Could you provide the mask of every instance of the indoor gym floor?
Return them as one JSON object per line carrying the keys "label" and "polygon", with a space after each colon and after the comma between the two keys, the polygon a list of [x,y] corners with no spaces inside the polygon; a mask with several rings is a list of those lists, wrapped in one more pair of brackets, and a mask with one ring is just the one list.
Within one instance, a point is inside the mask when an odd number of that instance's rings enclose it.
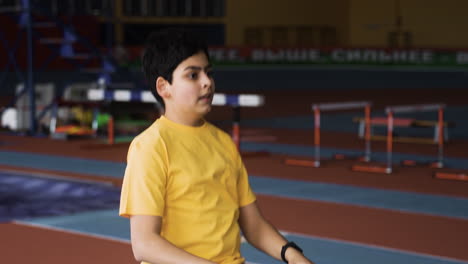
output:
{"label": "indoor gym floor", "polygon": [[[268,150],[270,155],[248,156],[244,161],[251,177],[251,184],[258,197],[258,202],[265,216],[289,238],[302,246],[308,256],[318,264],[363,263],[468,263],[468,182],[435,179],[432,174],[437,170],[423,167],[405,168],[395,165],[395,173],[390,175],[358,172],[353,172],[349,169],[353,162],[348,160],[324,162],[323,168],[294,167],[283,164],[286,157],[311,157],[313,133],[309,128],[268,127],[248,126],[247,122],[242,132],[251,139],[242,143],[242,149],[247,151]],[[0,224],[0,244],[2,248],[2,263],[134,263],[129,242],[128,220],[117,217],[117,204],[115,208],[85,211],[62,215],[17,219]],[[91,141],[56,141],[43,138],[28,138],[2,134],[0,138],[0,166],[2,175],[53,177],[63,181],[76,180],[98,182],[107,186],[112,185],[118,190],[122,178],[128,144],[99,147]],[[349,154],[358,154],[363,147],[355,132],[328,131],[323,133],[323,151],[325,158],[336,151]],[[452,138],[445,148],[447,170],[466,173],[468,165],[468,140],[461,138]],[[435,159],[436,148],[431,145],[407,144],[395,144],[395,161],[408,158]],[[296,105],[279,114],[280,108],[271,106],[270,116],[250,110],[244,111],[243,117],[268,119],[278,116],[295,118],[308,115],[309,108],[304,103],[301,109]],[[241,247],[248,261],[255,263],[278,263],[253,249],[245,242]],[[373,142],[375,157],[384,156],[385,144],[381,142]],[[222,109],[210,117],[214,120],[228,119],[230,109]]]}

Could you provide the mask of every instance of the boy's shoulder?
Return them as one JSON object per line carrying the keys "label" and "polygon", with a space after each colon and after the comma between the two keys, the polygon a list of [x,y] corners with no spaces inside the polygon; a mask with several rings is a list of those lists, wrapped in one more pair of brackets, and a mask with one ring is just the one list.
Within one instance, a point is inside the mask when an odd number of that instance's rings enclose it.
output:
{"label": "boy's shoulder", "polygon": [[161,133],[161,127],[159,123],[158,125],[158,120],[155,120],[152,124],[139,134],[132,140],[132,144],[139,144],[149,146],[153,145],[162,140]]}

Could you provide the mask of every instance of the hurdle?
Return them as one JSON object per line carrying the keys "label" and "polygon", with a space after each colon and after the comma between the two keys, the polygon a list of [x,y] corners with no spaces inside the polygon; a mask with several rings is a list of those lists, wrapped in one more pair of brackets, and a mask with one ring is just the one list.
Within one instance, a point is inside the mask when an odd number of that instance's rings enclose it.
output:
{"label": "hurdle", "polygon": [[[264,96],[253,94],[242,94],[234,95],[218,93],[214,93],[212,104],[214,106],[229,106],[233,108],[232,138],[238,150],[240,150],[240,142],[241,140],[240,135],[240,107],[258,107],[263,106],[265,101]],[[103,101],[130,102],[130,101],[146,103],[157,103],[157,101],[150,91],[116,90],[92,89],[88,89],[88,99],[91,101]],[[108,141],[110,145],[113,142],[114,132],[110,132],[114,129],[110,127],[108,135],[113,135]]]}
{"label": "hurdle", "polygon": [[226,105],[232,107],[233,114],[232,121],[233,119],[232,128],[232,138],[238,150],[240,151],[240,143],[241,139],[240,134],[240,126],[241,116],[240,111],[241,107],[258,107],[263,106],[265,101],[264,96],[261,95],[251,94],[227,95],[225,94],[215,93],[213,98],[212,105],[217,106],[224,106]]}
{"label": "hurdle", "polygon": [[[437,119],[438,117],[437,125],[438,131],[437,135],[438,143],[437,141],[438,150],[437,154],[438,158],[437,157],[437,162],[432,164],[432,167],[437,168],[443,168],[443,158],[444,136],[444,114],[445,104],[425,104],[421,105],[413,105],[399,106],[389,107],[386,109],[387,113],[399,113],[422,112],[426,112],[437,111]],[[389,143],[392,144],[392,142]]]}
{"label": "hurdle", "polygon": [[370,137],[370,115],[371,107],[372,103],[367,101],[353,101],[351,102],[323,103],[319,104],[313,104],[312,108],[314,115],[314,160],[286,159],[285,163],[288,165],[299,166],[313,167],[318,168],[321,164],[321,156],[320,152],[321,144],[321,112],[326,111],[338,111],[343,110],[364,109],[365,121],[365,150],[363,160],[367,162],[370,161],[371,150]]}
{"label": "hurdle", "polygon": [[434,175],[435,178],[440,179],[449,180],[453,180],[468,181],[468,174],[463,173],[459,173],[441,172],[436,172]]}
{"label": "hurdle", "polygon": [[111,145],[115,144],[114,127],[114,119],[112,115],[109,118],[107,126],[108,132],[108,144]]}
{"label": "hurdle", "polygon": [[432,167],[439,168],[443,168],[443,152],[444,136],[443,132],[444,120],[444,112],[445,104],[420,104],[418,105],[408,105],[388,106],[384,109],[387,115],[387,140],[386,144],[387,148],[386,167],[384,168],[375,166],[369,167],[371,166],[356,165],[351,168],[355,171],[359,171],[380,173],[384,173],[388,174],[392,173],[393,169],[392,161],[393,161],[392,154],[393,156],[393,140],[394,114],[404,113],[419,112],[426,112],[437,111],[438,113],[437,117],[438,117],[438,161]]}
{"label": "hurdle", "polygon": [[[410,143],[427,144],[438,144],[438,121],[418,120],[414,118],[394,118],[394,128],[398,127],[409,128],[409,127],[416,128],[433,128],[434,132],[434,135],[432,139],[428,138],[410,137],[399,136],[392,138],[394,142]],[[371,127],[378,126],[387,126],[387,117],[372,117],[371,120]],[[355,117],[352,121],[359,124],[358,134],[360,138],[364,138],[364,118],[359,117]],[[447,143],[448,139],[448,128],[456,126],[453,122],[444,122],[444,139]],[[379,140],[386,141],[386,135],[373,135],[371,132],[371,140]]]}

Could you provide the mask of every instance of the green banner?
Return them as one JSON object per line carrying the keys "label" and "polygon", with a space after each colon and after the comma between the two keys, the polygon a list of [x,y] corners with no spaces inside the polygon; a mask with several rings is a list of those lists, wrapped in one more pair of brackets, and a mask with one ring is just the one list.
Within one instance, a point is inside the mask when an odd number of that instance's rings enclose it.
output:
{"label": "green banner", "polygon": [[283,49],[255,48],[210,48],[210,54],[211,58],[215,63],[222,64],[268,64],[272,63],[276,64],[280,63],[295,64],[336,64],[383,65],[415,65],[438,66],[457,66],[468,67],[468,51],[451,51],[423,49],[369,49],[357,48],[313,49],[287,48]]}
{"label": "green banner", "polygon": [[[209,51],[211,59],[215,65],[248,65],[271,64],[294,64],[317,65],[363,65],[374,66],[378,65],[399,66],[425,66],[465,68],[468,67],[468,50],[417,49],[351,48],[329,48],[325,49],[313,48],[240,48],[218,47],[210,47]],[[132,47],[129,51],[131,55],[127,65],[133,67],[140,67],[141,64],[140,59],[142,52],[141,47]]]}

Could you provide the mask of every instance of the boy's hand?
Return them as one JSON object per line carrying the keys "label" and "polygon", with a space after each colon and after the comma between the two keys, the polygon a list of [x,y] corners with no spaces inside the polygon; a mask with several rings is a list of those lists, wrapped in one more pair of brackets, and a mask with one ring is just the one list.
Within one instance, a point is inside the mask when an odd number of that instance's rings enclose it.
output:
{"label": "boy's hand", "polygon": [[288,260],[288,264],[314,264],[314,263],[306,258],[303,254],[296,250],[292,248],[288,248],[285,255],[286,259]]}

